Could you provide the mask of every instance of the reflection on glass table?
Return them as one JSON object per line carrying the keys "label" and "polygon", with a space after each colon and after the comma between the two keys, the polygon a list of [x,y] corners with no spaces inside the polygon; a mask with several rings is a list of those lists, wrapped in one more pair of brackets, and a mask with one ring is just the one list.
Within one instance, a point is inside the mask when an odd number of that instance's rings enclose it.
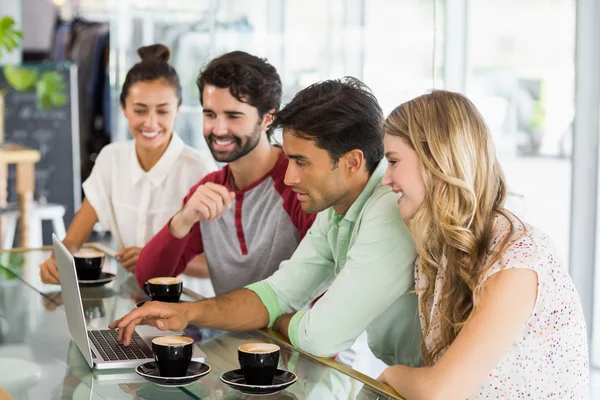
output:
{"label": "reflection on glass table", "polygon": [[[189,326],[184,333],[193,338],[205,353],[212,372],[188,386],[173,388],[162,387],[147,381],[130,369],[100,371],[90,369],[75,343],[70,340],[60,287],[40,284],[37,270],[39,263],[50,253],[44,249],[0,254],[0,384],[16,399],[231,399],[385,399],[394,397],[373,385],[373,381],[359,374],[334,367],[337,363],[312,357],[261,331],[232,333]],[[278,368],[290,371],[297,375],[297,381],[285,390],[269,396],[250,396],[233,389],[221,382],[221,374],[239,368],[237,349],[243,343],[270,342],[281,346],[281,355]],[[115,260],[106,257],[105,269],[118,275],[114,281],[101,287],[81,288],[82,303],[88,328],[103,328],[135,307],[135,303],[148,298],[137,286],[134,277],[118,266]],[[182,294],[182,301],[195,301],[193,293]]]}

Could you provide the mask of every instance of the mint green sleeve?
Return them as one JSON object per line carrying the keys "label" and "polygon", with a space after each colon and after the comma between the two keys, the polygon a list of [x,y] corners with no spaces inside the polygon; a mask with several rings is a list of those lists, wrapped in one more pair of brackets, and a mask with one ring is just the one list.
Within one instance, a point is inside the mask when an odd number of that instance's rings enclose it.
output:
{"label": "mint green sleeve", "polygon": [[328,220],[328,213],[326,211],[318,214],[315,221],[290,259],[281,263],[280,268],[271,276],[262,281],[246,286],[247,289],[251,290],[257,294],[269,312],[269,327],[271,327],[277,318],[282,315],[300,310],[325,291],[334,278],[334,264],[332,252],[327,240]]}
{"label": "mint green sleeve", "polygon": [[[350,347],[374,320],[402,296],[415,296],[411,292],[414,288],[414,261],[416,257],[414,242],[400,215],[396,197],[391,191],[387,191],[365,207],[354,241],[349,249],[345,265],[322,298],[311,308],[290,323],[290,337],[294,337],[295,346],[318,356],[331,356]],[[415,315],[417,309],[406,309],[406,317]],[[410,307],[414,308],[415,302],[406,302]]]}
{"label": "mint green sleeve", "polygon": [[301,310],[296,312],[290,321],[288,328],[288,336],[292,345],[299,348],[300,346],[298,339],[298,332],[301,320],[308,311],[309,310]]}
{"label": "mint green sleeve", "polygon": [[274,292],[268,283],[263,281],[259,281],[249,285],[245,287],[258,295],[263,304],[267,309],[269,316],[269,320],[268,327],[271,329],[278,317],[282,315],[281,308],[279,305],[279,302]]}

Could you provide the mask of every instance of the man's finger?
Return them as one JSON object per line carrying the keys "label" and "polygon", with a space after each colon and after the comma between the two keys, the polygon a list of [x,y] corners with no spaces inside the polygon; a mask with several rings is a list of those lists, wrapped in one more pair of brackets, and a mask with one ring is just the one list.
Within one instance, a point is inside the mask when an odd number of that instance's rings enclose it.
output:
{"label": "man's finger", "polygon": [[156,320],[155,325],[158,329],[163,330],[179,331],[183,330],[186,326],[182,326],[182,322],[181,319],[175,316],[165,319],[160,319]]}
{"label": "man's finger", "polygon": [[161,318],[163,311],[161,307],[161,303],[157,302],[147,301],[144,305],[133,310],[128,314],[121,318],[121,319],[117,325],[118,329],[123,328],[130,324],[132,321],[141,320],[147,320],[157,318]]}
{"label": "man's finger", "polygon": [[212,220],[216,217],[217,213],[217,206],[216,202],[209,197],[205,195],[205,196],[200,197],[199,196],[198,201],[209,209],[209,219]]}
{"label": "man's finger", "polygon": [[222,200],[224,204],[227,208],[231,208],[233,196],[232,195],[233,192],[230,192],[225,186],[219,185],[209,182],[207,182],[206,186],[215,192],[218,193]]}
{"label": "man's finger", "polygon": [[123,338],[123,343],[126,347],[127,346],[131,343],[131,338],[134,332],[136,327],[142,320],[143,319],[139,318],[134,321],[124,328],[122,329],[123,331],[122,340]]}
{"label": "man's finger", "polygon": [[216,207],[215,214],[212,215],[212,219],[218,218],[222,215],[224,204],[224,202],[222,198],[219,193],[216,192],[211,190],[207,190],[205,193],[206,197],[214,202],[214,203]]}
{"label": "man's finger", "polygon": [[[138,325],[146,325],[150,326],[157,327],[156,323],[158,319],[152,318],[139,318],[132,323],[127,327],[123,329],[119,329],[119,333],[122,337],[122,339],[129,338],[129,340],[122,343],[129,346],[133,333]],[[117,340],[121,340],[118,335]]]}
{"label": "man's finger", "polygon": [[128,314],[121,318],[117,325],[119,329],[123,328],[130,324],[132,322],[139,318],[143,318],[143,314],[147,314],[147,311],[143,313],[141,311],[143,307],[140,307],[133,310]]}
{"label": "man's finger", "polygon": [[213,220],[217,218],[219,214],[218,215],[218,210],[217,203],[213,200],[211,198],[204,196],[206,197],[198,199],[201,203],[209,209],[209,220]]}
{"label": "man's finger", "polygon": [[[115,329],[117,328],[119,323],[120,323],[121,319],[118,319],[109,324],[108,327],[111,329]],[[119,331],[117,338],[120,339],[120,337],[121,333]]]}
{"label": "man's finger", "polygon": [[211,217],[211,211],[209,207],[205,204],[203,203],[201,199],[198,198],[193,200],[193,204],[191,199],[185,207],[189,207],[197,213],[197,220],[209,220]]}

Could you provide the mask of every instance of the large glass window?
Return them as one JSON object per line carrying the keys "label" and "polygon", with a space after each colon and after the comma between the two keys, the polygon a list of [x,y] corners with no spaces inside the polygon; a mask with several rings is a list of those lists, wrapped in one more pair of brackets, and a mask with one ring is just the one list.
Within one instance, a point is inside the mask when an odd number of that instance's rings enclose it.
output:
{"label": "large glass window", "polygon": [[[176,128],[185,141],[199,148],[205,148],[201,132],[202,117],[195,82],[199,69],[213,57],[231,50],[243,50],[268,59],[279,70],[284,86],[283,103],[289,102],[297,91],[316,81],[350,75],[365,81],[374,91],[386,113],[402,102],[433,87],[434,15],[434,0],[407,0],[402,2],[349,0],[318,1],[260,0],[250,2],[239,0],[209,1],[190,3],[169,2],[168,7],[160,1],[107,0],[111,13],[111,56],[113,92],[116,97],[127,71],[137,60],[136,50],[139,46],[156,42],[164,43],[173,50],[173,64],[180,74],[183,86],[184,103]],[[124,121],[115,105],[116,121],[113,137],[118,140],[128,137]],[[443,38],[438,33],[437,58],[436,66],[440,71],[443,65],[442,54]],[[442,19],[438,17],[438,25],[442,25]]]}
{"label": "large glass window", "polygon": [[512,196],[509,201],[510,207],[528,222],[543,230],[553,239],[566,266],[569,258],[572,129],[574,93],[575,3],[571,0],[479,0],[469,2],[468,55],[467,94],[479,108],[490,127]]}
{"label": "large glass window", "polygon": [[441,88],[440,76],[444,66],[443,53],[444,40],[443,33],[443,1],[407,0],[403,1],[371,0],[366,2],[365,21],[364,79],[374,91],[386,115],[399,104],[435,88]]}

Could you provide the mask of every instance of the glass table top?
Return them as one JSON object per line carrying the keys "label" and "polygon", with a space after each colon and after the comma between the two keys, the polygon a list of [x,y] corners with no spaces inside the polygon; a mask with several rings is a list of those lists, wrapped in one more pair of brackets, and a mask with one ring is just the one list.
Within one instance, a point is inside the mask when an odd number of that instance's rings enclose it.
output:
{"label": "glass table top", "polygon": [[[137,375],[133,369],[100,371],[90,369],[74,342],[70,340],[60,286],[42,284],[39,275],[39,264],[50,255],[50,250],[24,250],[0,253],[0,385],[15,399],[257,399],[262,396],[246,395],[224,384],[220,379],[223,373],[238,368],[237,347],[243,343],[258,342],[277,343],[281,347],[280,368],[297,374],[297,382],[278,394],[261,397],[274,400],[279,399],[386,399],[399,398],[383,390],[373,381],[361,374],[335,367],[335,362],[316,358],[299,351],[288,344],[262,331],[233,333],[188,326],[184,334],[193,337],[207,356],[206,362],[211,368],[211,372],[200,380],[184,387],[174,388],[161,387]],[[135,303],[148,298],[138,287],[134,277],[119,266],[115,259],[106,256],[103,271],[116,274],[116,280],[104,286],[89,288],[80,288],[84,312],[88,328],[103,328],[135,307]],[[180,300],[193,301],[199,297],[187,291]]]}

